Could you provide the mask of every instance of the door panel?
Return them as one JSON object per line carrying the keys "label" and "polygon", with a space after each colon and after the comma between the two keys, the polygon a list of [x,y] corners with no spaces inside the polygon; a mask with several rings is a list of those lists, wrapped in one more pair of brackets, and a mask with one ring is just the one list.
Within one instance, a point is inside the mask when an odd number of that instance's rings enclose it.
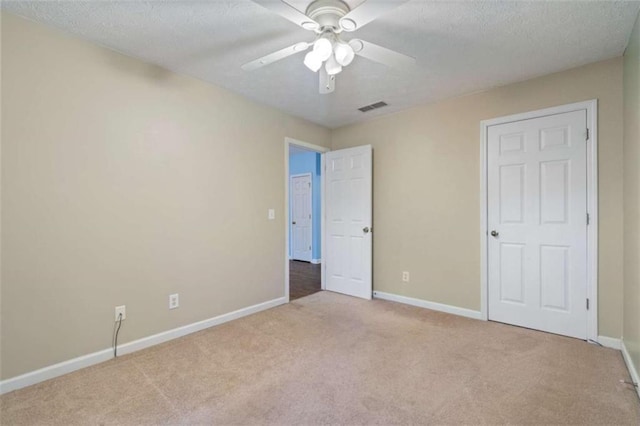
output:
{"label": "door panel", "polygon": [[372,154],[371,145],[329,152],[325,156],[326,171],[325,176],[326,186],[325,201],[326,223],[325,229],[326,253],[326,289],[328,290],[368,299],[372,298],[372,235],[370,231],[372,224]]}
{"label": "door panel", "polygon": [[570,247],[566,246],[555,246],[543,245],[540,249],[541,297],[541,307],[544,309],[554,309],[558,310],[569,311],[568,301],[569,285],[569,259]]}
{"label": "door panel", "polygon": [[542,224],[567,224],[568,219],[569,197],[569,185],[570,165],[569,161],[562,160],[560,161],[553,161],[543,162],[540,164],[541,194],[540,203]]}
{"label": "door panel", "polygon": [[524,295],[525,291],[524,272],[524,260],[525,244],[518,244],[508,243],[500,245],[500,279],[501,301],[522,304],[525,300]]}
{"label": "door panel", "polygon": [[516,165],[500,166],[500,200],[499,204],[500,212],[500,223],[522,223],[524,216],[524,177],[526,169],[524,164],[514,164]]}
{"label": "door panel", "polygon": [[564,113],[488,127],[488,175],[488,229],[497,233],[488,237],[489,287],[489,319],[584,339],[587,331],[587,281],[586,259],[587,253],[586,110]]}

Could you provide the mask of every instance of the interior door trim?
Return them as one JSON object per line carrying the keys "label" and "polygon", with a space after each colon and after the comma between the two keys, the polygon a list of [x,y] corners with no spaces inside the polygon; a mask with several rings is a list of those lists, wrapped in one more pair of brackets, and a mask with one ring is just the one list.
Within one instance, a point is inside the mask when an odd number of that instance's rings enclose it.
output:
{"label": "interior door trim", "polygon": [[587,211],[589,215],[589,224],[587,228],[587,293],[589,301],[589,309],[587,313],[587,339],[599,342],[598,329],[598,166],[597,153],[598,132],[597,125],[598,103],[597,99],[591,100],[538,110],[481,121],[480,126],[480,201],[481,287],[481,318],[486,321],[488,317],[488,195],[487,187],[488,179],[488,154],[487,150],[488,136],[488,128],[491,126],[563,113],[586,110],[588,135],[587,146]]}

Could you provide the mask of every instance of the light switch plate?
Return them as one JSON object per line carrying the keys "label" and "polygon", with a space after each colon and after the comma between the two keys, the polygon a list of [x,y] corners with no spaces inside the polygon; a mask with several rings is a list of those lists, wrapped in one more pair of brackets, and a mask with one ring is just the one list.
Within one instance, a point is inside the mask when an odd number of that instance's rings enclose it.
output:
{"label": "light switch plate", "polygon": [[269,209],[268,212],[268,219],[270,220],[274,220],[275,218],[275,210],[273,209]]}

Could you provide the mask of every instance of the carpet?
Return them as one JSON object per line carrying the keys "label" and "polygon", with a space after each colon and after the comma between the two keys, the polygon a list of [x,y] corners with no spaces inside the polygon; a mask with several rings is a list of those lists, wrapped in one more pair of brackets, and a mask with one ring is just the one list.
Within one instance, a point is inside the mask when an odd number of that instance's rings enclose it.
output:
{"label": "carpet", "polygon": [[1,421],[3,425],[42,424],[218,424],[222,425],[415,424],[640,424],[640,403],[634,390],[618,381],[629,378],[620,352],[574,339],[501,324],[474,320],[381,300],[367,301],[322,291],[285,305],[125,356],[0,397]]}

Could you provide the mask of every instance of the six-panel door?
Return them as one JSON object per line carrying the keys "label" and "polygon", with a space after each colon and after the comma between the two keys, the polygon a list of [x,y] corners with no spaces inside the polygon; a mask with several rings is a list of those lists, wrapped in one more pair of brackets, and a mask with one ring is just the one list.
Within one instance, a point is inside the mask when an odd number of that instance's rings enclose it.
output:
{"label": "six-panel door", "polygon": [[587,271],[586,266],[587,242],[586,110],[571,112],[488,127],[488,245],[489,319],[583,339],[587,336]]}
{"label": "six-panel door", "polygon": [[325,154],[325,201],[326,227],[325,231],[326,275],[326,289],[371,300],[372,294],[372,154],[371,146],[362,146],[354,148],[332,151]]}
{"label": "six-panel door", "polygon": [[291,226],[292,234],[292,256],[293,260],[312,261],[312,189],[311,174],[307,175],[293,176],[291,179],[291,214],[292,222]]}

